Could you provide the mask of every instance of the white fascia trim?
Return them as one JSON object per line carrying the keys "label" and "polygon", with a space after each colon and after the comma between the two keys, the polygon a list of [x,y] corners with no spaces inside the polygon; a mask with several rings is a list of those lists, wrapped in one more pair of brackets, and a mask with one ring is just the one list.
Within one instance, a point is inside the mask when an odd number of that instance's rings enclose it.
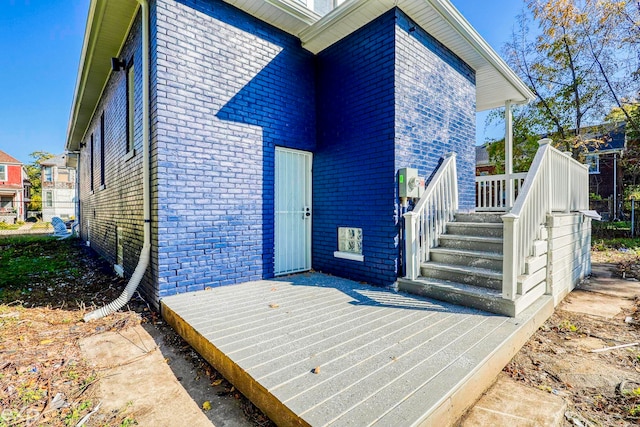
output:
{"label": "white fascia trim", "polygon": [[364,256],[360,254],[338,251],[334,251],[334,257],[344,259],[355,261],[364,262]]}
{"label": "white fascia trim", "polygon": [[[75,148],[71,146],[71,139],[77,124],[77,119],[80,103],[86,87],[87,79],[95,50],[95,46],[104,17],[107,1],[102,2],[99,10],[96,9],[99,0],[92,0],[88,14],[81,57],[79,63],[77,79],[74,94],[71,112],[68,125],[65,147],[65,151],[75,151]],[[104,94],[112,72],[110,69],[90,118],[79,142],[85,139],[89,126],[95,115],[100,100]],[[121,54],[128,36],[135,21],[140,5],[137,4],[126,31],[118,51],[118,58]],[[92,23],[98,22],[94,31]],[[94,38],[90,40],[91,34],[94,34]]]}
{"label": "white fascia trim", "polygon": [[311,25],[317,21],[321,18],[318,14],[301,4],[291,0],[263,0],[267,3],[298,19],[308,25]]}
{"label": "white fascia trim", "polygon": [[[113,71],[110,69],[105,80],[99,96],[92,112],[91,117],[87,123],[87,127],[84,132],[81,141],[85,140],[90,127],[90,125],[94,118],[101,100],[102,99],[108,85],[111,76]],[[125,30],[124,36],[118,51],[117,57],[120,57],[125,45],[129,34],[132,28],[140,6],[138,3],[133,13],[130,21],[126,31]]]}
{"label": "white fascia trim", "polygon": [[510,82],[521,94],[523,98],[520,100],[512,100],[514,103],[529,102],[535,99],[535,95],[517,75],[479,34],[457,9],[447,0],[425,0],[438,12],[443,19],[447,22],[484,58]]}

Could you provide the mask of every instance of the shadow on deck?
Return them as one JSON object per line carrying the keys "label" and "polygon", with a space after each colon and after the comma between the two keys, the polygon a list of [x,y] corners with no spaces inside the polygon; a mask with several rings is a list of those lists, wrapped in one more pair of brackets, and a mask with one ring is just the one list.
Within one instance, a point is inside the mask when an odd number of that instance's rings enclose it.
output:
{"label": "shadow on deck", "polygon": [[441,426],[453,424],[492,383],[500,371],[532,334],[553,312],[552,298],[545,296],[516,318],[501,316],[316,273],[307,273],[270,280],[259,281],[167,297],[162,300],[162,315],[196,350],[278,425],[436,425]]}

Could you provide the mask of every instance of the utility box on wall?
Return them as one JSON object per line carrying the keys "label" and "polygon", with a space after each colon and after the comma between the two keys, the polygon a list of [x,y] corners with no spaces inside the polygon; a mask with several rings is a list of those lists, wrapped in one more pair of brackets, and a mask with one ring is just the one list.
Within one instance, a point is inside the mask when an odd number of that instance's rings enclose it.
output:
{"label": "utility box on wall", "polygon": [[399,198],[419,198],[424,190],[425,183],[423,179],[419,178],[417,169],[413,168],[401,168],[398,172]]}

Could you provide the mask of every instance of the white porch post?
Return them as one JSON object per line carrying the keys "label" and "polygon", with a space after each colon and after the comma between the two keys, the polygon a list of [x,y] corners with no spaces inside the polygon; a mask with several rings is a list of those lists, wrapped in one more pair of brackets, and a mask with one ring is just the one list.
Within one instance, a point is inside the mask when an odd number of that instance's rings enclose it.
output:
{"label": "white porch post", "polygon": [[511,176],[513,173],[513,119],[511,106],[512,104],[509,99],[505,104],[505,185],[505,202],[507,210],[509,210],[513,207],[514,201],[514,188]]}

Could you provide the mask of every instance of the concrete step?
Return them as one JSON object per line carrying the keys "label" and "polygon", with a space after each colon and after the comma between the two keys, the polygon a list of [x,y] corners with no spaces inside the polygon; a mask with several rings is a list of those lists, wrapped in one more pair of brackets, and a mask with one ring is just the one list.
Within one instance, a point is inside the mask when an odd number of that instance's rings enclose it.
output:
{"label": "concrete step", "polygon": [[420,271],[422,276],[436,279],[447,280],[469,285],[497,290],[502,290],[502,273],[498,271],[490,269],[456,265],[446,264],[435,262],[422,263]]}
{"label": "concrete step", "polygon": [[455,222],[492,223],[502,223],[501,217],[504,213],[457,213],[455,216]]}
{"label": "concrete step", "polygon": [[478,309],[494,313],[510,316],[515,316],[515,301],[506,300],[501,297],[501,291],[469,285],[452,281],[424,277],[420,277],[414,281],[403,279],[398,279],[398,290],[435,299],[455,304]]}
{"label": "concrete step", "polygon": [[447,233],[451,234],[460,235],[491,237],[503,237],[503,223],[495,223],[463,222],[452,222],[447,224]]}
{"label": "concrete step", "polygon": [[498,271],[502,271],[503,265],[503,255],[498,253],[447,248],[438,247],[430,250],[430,260],[435,262],[448,264],[459,265],[482,268],[486,268]]}
{"label": "concrete step", "polygon": [[444,234],[439,237],[439,246],[445,248],[459,249],[475,251],[483,251],[503,254],[503,239],[499,237],[470,236],[453,234]]}

